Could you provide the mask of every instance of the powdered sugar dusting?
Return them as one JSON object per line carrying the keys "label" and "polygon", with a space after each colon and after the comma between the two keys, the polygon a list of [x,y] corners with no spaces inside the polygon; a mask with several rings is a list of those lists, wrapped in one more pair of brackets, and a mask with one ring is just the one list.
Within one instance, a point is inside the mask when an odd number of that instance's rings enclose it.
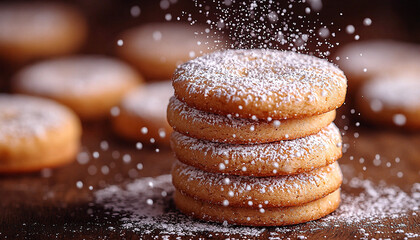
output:
{"label": "powdered sugar dusting", "polygon": [[338,163],[334,163],[327,166],[307,173],[303,173],[295,175],[288,175],[272,177],[256,177],[240,176],[226,175],[206,172],[178,161],[175,164],[175,169],[178,168],[178,174],[185,176],[189,179],[186,181],[198,181],[198,185],[204,187],[218,186],[222,187],[228,185],[233,190],[240,193],[250,191],[250,190],[257,191],[261,193],[288,192],[300,191],[304,186],[313,186],[313,188],[320,185],[325,185],[332,172],[340,171]]}
{"label": "powdered sugar dusting", "polygon": [[[181,65],[176,71],[173,78],[174,84],[182,83],[186,89],[186,94],[193,95],[203,95],[205,99],[210,96],[224,102],[231,103],[244,102],[244,107],[251,106],[259,107],[269,105],[269,109],[279,111],[284,105],[321,100],[336,94],[336,91],[346,85],[346,79],[342,71],[327,61],[312,56],[291,52],[272,50],[228,50],[221,52],[216,52],[195,59]],[[177,97],[179,89],[175,88]]]}
{"label": "powdered sugar dusting", "polygon": [[14,95],[0,94],[0,143],[5,143],[12,144],[16,141],[22,141],[22,139],[30,140],[30,137],[43,138],[47,132],[60,127],[65,123],[69,113],[67,109],[51,101],[39,98],[19,95]]}
{"label": "powdered sugar dusting", "polygon": [[291,170],[290,162],[297,158],[308,158],[313,156],[314,152],[326,152],[331,145],[338,148],[341,147],[341,136],[339,131],[333,122],[331,124],[316,134],[293,140],[285,141],[281,141],[273,143],[253,144],[242,145],[218,143],[192,138],[177,132],[173,132],[173,136],[179,144],[188,146],[189,149],[201,152],[205,155],[209,155],[223,159],[231,159],[227,163],[223,162],[225,168],[229,168],[229,163],[236,159],[252,159],[253,163],[250,164],[261,164],[265,166],[273,166],[277,162],[277,169],[283,169],[284,171]]}
{"label": "powdered sugar dusting", "polygon": [[170,81],[166,81],[164,82],[152,83],[142,86],[126,95],[123,99],[121,104],[123,108],[133,114],[140,116],[144,116],[161,119],[165,119],[166,113],[167,104],[170,98],[173,94],[173,89]]}
{"label": "powdered sugar dusting", "polygon": [[[116,186],[110,186],[95,193],[96,203],[116,213],[124,213],[125,217],[120,219],[122,228],[133,230],[144,236],[158,232],[163,236],[194,236],[209,232],[215,236],[221,235],[231,237],[235,235],[245,237],[258,237],[269,235],[270,239],[283,239],[286,234],[295,238],[299,236],[307,237],[314,233],[327,229],[341,232],[340,229],[358,226],[358,231],[354,233],[356,238],[367,238],[371,234],[375,233],[375,237],[389,238],[390,232],[380,232],[391,226],[385,226],[380,223],[386,219],[399,220],[400,224],[391,227],[400,231],[402,237],[413,238],[418,238],[419,234],[411,231],[409,227],[404,224],[405,219],[411,216],[419,218],[420,214],[419,204],[420,198],[420,186],[417,182],[411,188],[411,192],[404,192],[399,187],[380,184],[375,184],[371,181],[358,178],[353,178],[349,183],[344,185],[342,191],[342,203],[338,209],[330,215],[319,220],[303,224],[278,228],[242,227],[210,223],[194,220],[178,212],[172,202],[173,188],[170,175],[163,175],[155,178],[146,178],[138,179],[124,187]],[[360,193],[354,195],[347,192],[349,188]],[[147,205],[147,199],[154,200],[152,205]]]}

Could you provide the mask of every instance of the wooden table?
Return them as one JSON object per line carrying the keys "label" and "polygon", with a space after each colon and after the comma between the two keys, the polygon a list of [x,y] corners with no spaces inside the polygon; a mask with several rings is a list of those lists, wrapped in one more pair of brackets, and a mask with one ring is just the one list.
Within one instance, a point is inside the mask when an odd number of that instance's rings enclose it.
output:
{"label": "wooden table", "polygon": [[[84,130],[82,154],[76,162],[58,169],[23,175],[0,177],[0,238],[15,239],[35,239],[58,238],[93,239],[116,238],[135,239],[162,238],[166,236],[165,229],[154,229],[151,233],[145,234],[141,227],[136,229],[122,226],[123,215],[103,206],[95,200],[95,192],[111,185],[123,186],[137,179],[167,174],[174,159],[169,149],[161,148],[158,153],[154,146],[145,146],[142,150],[137,150],[134,143],[126,142],[116,137],[110,132],[108,122],[84,124]],[[351,185],[351,179],[366,180],[373,184],[397,185],[404,192],[411,194],[411,198],[420,205],[420,185],[414,185],[419,182],[420,170],[420,134],[399,132],[394,130],[386,130],[364,126],[354,127],[355,120],[349,121],[348,117],[354,117],[344,108],[341,112],[346,112],[344,121],[339,113],[336,121],[342,130],[345,125],[349,127],[344,136],[347,150],[340,161],[345,178],[341,193],[348,195],[360,194],[361,189]],[[384,216],[353,222],[349,216],[334,223],[334,214],[326,219],[290,227],[258,229],[261,233],[248,235],[238,234],[242,228],[232,227],[234,234],[200,231],[181,237],[197,239],[210,236],[216,239],[235,238],[308,239],[387,238],[398,239],[406,237],[420,239],[420,210],[411,205],[411,209],[401,209],[402,214]],[[144,169],[138,170],[137,163],[142,163]],[[86,163],[84,154],[90,155],[90,160]],[[97,150],[99,157],[95,159],[92,154]],[[125,153],[131,155],[131,161],[124,157]],[[221,225],[212,224],[212,227],[227,228]],[[168,208],[174,208],[169,200]],[[345,208],[347,203],[343,203],[341,207]],[[245,229],[244,234],[251,230]],[[413,190],[413,185],[419,188]],[[376,158],[381,160],[372,161]]]}

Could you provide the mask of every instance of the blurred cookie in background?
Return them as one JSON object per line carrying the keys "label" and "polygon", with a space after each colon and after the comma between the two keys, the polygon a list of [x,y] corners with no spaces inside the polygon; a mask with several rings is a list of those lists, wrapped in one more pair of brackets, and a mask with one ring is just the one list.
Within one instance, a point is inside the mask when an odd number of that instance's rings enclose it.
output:
{"label": "blurred cookie in background", "polygon": [[417,73],[408,71],[396,72],[381,76],[375,77],[364,84],[359,91],[356,101],[358,109],[361,113],[362,118],[374,124],[378,124],[408,129],[420,130],[420,69]]}
{"label": "blurred cookie in background", "polygon": [[50,100],[34,97],[19,95],[0,94],[0,173],[12,173],[36,171],[45,168],[60,166],[68,163],[74,161],[80,145],[81,131],[81,126],[78,117],[68,108]]}
{"label": "blurred cookie in background", "polygon": [[164,81],[162,82],[146,84],[130,92],[124,97],[120,105],[120,110],[118,114],[112,118],[113,128],[116,134],[128,140],[135,141],[139,141],[142,143],[157,143],[157,144],[169,146],[169,140],[172,130],[166,119],[166,111],[169,100],[173,93],[173,89],[170,81]]}
{"label": "blurred cookie in background", "polygon": [[369,40],[371,41],[354,42],[343,47],[338,51],[336,55],[339,59],[337,63],[347,76],[348,80],[349,91],[354,92],[365,82],[370,79],[379,75],[383,75],[387,73],[397,71],[405,63],[417,58],[420,56],[420,46],[415,44],[400,42],[392,40]]}
{"label": "blurred cookie in background", "polygon": [[84,120],[96,120],[107,117],[111,108],[119,104],[123,96],[142,82],[142,77],[128,65],[118,60],[98,55],[74,56],[48,60],[31,65],[21,70],[12,80],[12,87],[15,92],[26,94],[39,96],[53,99],[71,108]]}
{"label": "blurred cookie in background", "polygon": [[58,55],[71,53],[79,49],[85,41],[87,33],[87,25],[83,16],[75,9],[67,5],[59,3],[43,3],[29,2],[27,3],[4,3],[0,4],[0,57],[7,61],[16,64],[21,64],[29,60]]}
{"label": "blurred cookie in background", "polygon": [[137,67],[147,80],[161,80],[170,79],[177,66],[191,59],[212,51],[217,47],[212,38],[208,38],[204,27],[196,26],[192,26],[186,23],[149,23],[136,28],[130,29],[121,34],[122,46],[117,47],[117,54],[121,57]]}

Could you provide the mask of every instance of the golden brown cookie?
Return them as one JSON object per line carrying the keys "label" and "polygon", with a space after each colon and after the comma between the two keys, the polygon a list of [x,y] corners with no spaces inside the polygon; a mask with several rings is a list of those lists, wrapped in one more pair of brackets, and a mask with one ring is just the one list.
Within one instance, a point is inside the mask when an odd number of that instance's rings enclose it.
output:
{"label": "golden brown cookie", "polygon": [[50,100],[20,95],[16,95],[0,94],[0,173],[13,173],[35,171],[39,170],[43,168],[59,166],[74,161],[79,148],[81,133],[81,128],[79,120],[75,114],[67,108]]}
{"label": "golden brown cookie", "polygon": [[26,3],[4,3],[0,4],[0,56],[5,59],[14,62],[19,63],[36,58],[53,56],[63,54],[71,53],[80,48],[86,38],[87,26],[84,18],[76,9],[64,4],[51,2],[47,3],[28,2]]}
{"label": "golden brown cookie", "polygon": [[347,87],[346,78],[341,70],[328,61],[311,56],[287,51],[252,49],[254,50],[231,50],[216,52],[194,59],[178,67],[173,76],[173,84],[176,97],[190,106],[203,111],[224,115],[230,115],[243,118],[255,118],[263,120],[272,119],[281,119],[300,118],[317,115],[331,111],[342,105],[344,101]]}
{"label": "golden brown cookie", "polygon": [[225,175],[205,172],[199,169],[189,166],[177,161],[174,165],[172,172],[172,181],[176,189],[185,194],[200,200],[214,204],[241,207],[279,207],[300,205],[323,197],[331,193],[339,188],[342,182],[342,176],[341,171],[337,162],[310,172],[293,175],[289,175],[270,177],[256,177]]}
{"label": "golden brown cookie", "polygon": [[177,132],[174,132],[171,137],[171,147],[175,154],[177,159],[186,164],[208,172],[247,176],[267,176],[288,175],[311,171],[316,168],[323,167],[336,161],[342,154],[342,142],[341,135],[337,127],[332,123],[316,134],[294,140],[276,142],[261,144],[254,144],[242,145],[218,143],[192,138]]}
{"label": "golden brown cookie", "polygon": [[166,110],[169,99],[173,94],[172,86],[170,81],[164,81],[166,82],[152,83],[141,86],[125,95],[120,105],[120,113],[112,119],[114,131],[119,135],[129,140],[139,141],[145,143],[157,143],[167,145],[169,145],[169,139],[172,129],[167,122],[166,117]]}
{"label": "golden brown cookie", "polygon": [[416,74],[411,73],[409,74],[403,73],[395,74],[391,74],[384,76],[379,76],[365,83],[360,90],[357,100],[357,106],[360,111],[363,118],[375,124],[379,124],[403,128],[410,129],[420,129],[420,71]]}
{"label": "golden brown cookie", "polygon": [[14,90],[19,93],[51,98],[73,109],[82,119],[87,120],[100,119],[108,116],[111,108],[119,104],[123,96],[129,91],[137,86],[142,81],[141,77],[128,65],[118,60],[102,56],[74,56],[45,61],[29,66],[20,71],[15,77],[12,82]]}
{"label": "golden brown cookie", "polygon": [[124,59],[136,66],[145,77],[147,79],[155,79],[162,80],[171,78],[174,71],[178,65],[193,58],[208,52],[215,48],[215,43],[209,39],[205,33],[205,28],[184,23],[148,23],[136,28],[128,30],[121,35],[120,39],[123,40],[123,45],[117,48],[117,53]]}
{"label": "golden brown cookie", "polygon": [[420,54],[420,47],[416,45],[407,43],[390,40],[371,40],[369,41],[364,41],[351,43],[346,45],[339,50],[335,56],[339,58],[336,62],[345,73],[349,80],[349,86],[352,90],[356,90],[365,82],[370,79],[388,72],[394,71],[401,66],[399,65],[413,58],[417,58]]}
{"label": "golden brown cookie", "polygon": [[180,101],[174,97],[171,97],[168,107],[167,116],[169,124],[177,131],[189,136],[200,139],[216,142],[232,143],[239,144],[262,143],[295,139],[317,133],[323,128],[329,125],[335,118],[335,110],[319,115],[298,119],[274,120],[269,121],[261,120],[244,119],[231,116],[225,116],[206,112],[195,109]]}
{"label": "golden brown cookie", "polygon": [[259,226],[276,226],[291,225],[316,220],[329,214],[338,208],[340,201],[340,191],[339,189],[324,197],[302,205],[287,207],[261,208],[239,207],[216,205],[194,199],[175,190],[174,199],[175,204],[179,210],[185,214],[195,218],[204,220],[238,225]]}

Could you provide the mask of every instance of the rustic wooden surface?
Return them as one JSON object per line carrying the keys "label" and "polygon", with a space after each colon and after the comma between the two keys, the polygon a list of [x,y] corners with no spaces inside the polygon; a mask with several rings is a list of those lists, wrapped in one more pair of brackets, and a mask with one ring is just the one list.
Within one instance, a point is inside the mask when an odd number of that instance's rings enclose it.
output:
{"label": "rustic wooden surface", "polygon": [[[17,239],[71,238],[78,239],[114,238],[121,237],[128,239],[136,239],[140,233],[120,228],[118,215],[109,215],[109,211],[93,203],[93,192],[109,185],[129,182],[136,178],[161,175],[169,172],[172,163],[174,159],[168,148],[160,148],[158,154],[155,147],[149,146],[141,150],[137,150],[134,143],[126,142],[114,136],[109,130],[108,122],[84,124],[83,151],[92,153],[97,150],[101,156],[95,160],[92,156],[87,164],[74,163],[54,170],[45,170],[38,173],[0,177],[0,238]],[[346,178],[356,176],[369,179],[376,182],[383,180],[390,184],[397,185],[407,192],[414,182],[419,182],[420,170],[420,133],[404,133],[393,130],[384,130],[363,125],[359,127],[350,127],[343,138],[349,146],[340,163],[348,169],[353,169],[344,173]],[[332,239],[359,238],[357,225],[353,229],[337,227],[318,230],[307,236],[308,240],[321,238]],[[390,168],[383,165],[374,167],[371,160],[379,153],[382,159],[394,159],[398,156],[402,161]],[[410,215],[404,222],[412,233],[420,233],[420,212],[416,216]],[[402,219],[383,219],[382,222],[389,231],[386,235],[392,238],[403,238],[402,234],[394,233],[393,225],[400,223]],[[354,126],[354,121],[342,120],[339,113],[338,121],[340,126],[348,125]],[[121,156],[127,153],[131,155],[133,160],[129,163],[125,163],[121,160]],[[109,144],[109,150],[101,150],[100,143],[105,140]],[[368,238],[378,238],[384,235],[375,233],[372,229]],[[109,174],[103,174],[100,168],[105,165],[110,167]],[[357,159],[362,157],[367,160],[362,164],[355,160],[350,160],[350,155]],[[288,233],[281,237],[297,238],[295,233]],[[145,167],[141,170],[135,170],[137,163],[142,163]],[[141,238],[151,238],[159,235],[159,230],[150,235]],[[84,185],[81,189],[76,187],[76,181],[82,181]],[[355,191],[344,184],[343,191]],[[226,236],[220,235],[219,238],[232,237],[241,238],[241,236]],[[402,172],[404,177],[398,177],[397,172]],[[358,138],[353,137],[355,132],[359,134]],[[208,233],[203,233],[200,237],[206,237]],[[115,160],[117,150],[120,156]],[[305,225],[301,225],[300,229],[305,229]],[[115,226],[111,231],[108,226]],[[93,186],[91,191],[88,186]]]}

